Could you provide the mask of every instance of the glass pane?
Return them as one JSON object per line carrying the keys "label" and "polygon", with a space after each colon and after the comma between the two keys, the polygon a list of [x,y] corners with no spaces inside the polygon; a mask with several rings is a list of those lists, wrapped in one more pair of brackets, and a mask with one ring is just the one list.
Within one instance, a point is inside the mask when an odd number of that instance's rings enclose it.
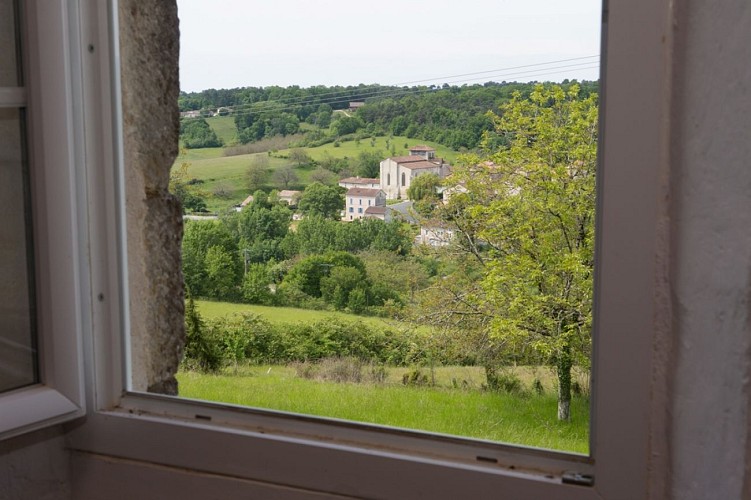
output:
{"label": "glass pane", "polygon": [[31,265],[32,261],[32,249],[30,238],[29,192],[23,128],[23,112],[16,109],[0,109],[0,212],[2,216],[0,227],[0,331],[0,393],[37,382],[34,309]]}
{"label": "glass pane", "polygon": [[[517,1],[473,0],[448,9],[447,4],[381,0],[376,10],[332,0],[324,10],[305,0],[255,4],[243,16],[235,4],[178,0],[181,40],[181,154],[173,168],[172,189],[184,206],[183,273],[190,296],[186,307],[187,345],[178,378],[180,396],[584,453],[588,452],[590,339],[594,227],[594,179],[596,166],[600,6],[597,0],[575,3]],[[255,29],[247,31],[240,21],[252,15]],[[283,38],[274,20],[284,18]],[[405,30],[395,18],[412,21]]]}
{"label": "glass pane", "polygon": [[16,24],[16,18],[17,12],[15,0],[0,0],[0,87],[15,87],[21,84],[19,76],[18,63],[18,46]]}

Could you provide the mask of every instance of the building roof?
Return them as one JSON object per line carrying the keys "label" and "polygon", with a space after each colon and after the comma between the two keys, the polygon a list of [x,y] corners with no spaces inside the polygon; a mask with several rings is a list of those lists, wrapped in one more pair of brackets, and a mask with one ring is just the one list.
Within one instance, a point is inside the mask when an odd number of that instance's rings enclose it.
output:
{"label": "building roof", "polygon": [[409,151],[425,151],[427,152],[432,151],[436,151],[435,148],[425,145],[417,145],[412,147],[411,148],[410,146]]}
{"label": "building roof", "polygon": [[349,107],[352,108],[361,107],[365,105],[365,102],[361,101],[350,101],[349,103]]}
{"label": "building roof", "polygon": [[387,210],[387,206],[369,206],[371,207],[367,207],[364,213],[367,215],[385,215]]}
{"label": "building roof", "polygon": [[388,158],[391,160],[395,162],[400,164],[405,163],[425,161],[425,158],[422,156],[411,155],[409,156],[401,156]]}
{"label": "building roof", "polygon": [[248,205],[253,202],[254,198],[253,195],[249,195],[240,205],[243,207],[247,206]]}
{"label": "building roof", "polygon": [[349,178],[340,179],[338,183],[359,184],[379,184],[379,178],[371,178],[351,177],[347,177]]}
{"label": "building roof", "polygon": [[418,169],[439,168],[441,167],[440,163],[425,161],[424,159],[420,162],[410,162],[403,166],[404,168],[414,170]]}
{"label": "building roof", "polygon": [[289,198],[293,197],[302,193],[301,191],[295,190],[283,190],[278,192],[278,193],[279,198]]}
{"label": "building roof", "polygon": [[346,196],[370,197],[374,198],[378,196],[378,195],[382,190],[378,188],[366,188],[354,187],[347,190]]}

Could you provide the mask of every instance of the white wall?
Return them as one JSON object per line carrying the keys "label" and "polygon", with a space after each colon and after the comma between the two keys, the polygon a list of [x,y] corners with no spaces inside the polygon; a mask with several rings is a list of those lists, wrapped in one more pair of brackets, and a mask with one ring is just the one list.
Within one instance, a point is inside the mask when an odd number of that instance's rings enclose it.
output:
{"label": "white wall", "polygon": [[751,498],[748,481],[749,443],[749,390],[751,329],[751,63],[751,7],[747,1],[733,0],[720,4],[698,1],[678,3],[675,46],[673,129],[671,141],[673,216],[671,221],[673,344],[675,349],[672,384],[672,425],[670,429],[670,453],[673,464],[672,488],[675,499]]}

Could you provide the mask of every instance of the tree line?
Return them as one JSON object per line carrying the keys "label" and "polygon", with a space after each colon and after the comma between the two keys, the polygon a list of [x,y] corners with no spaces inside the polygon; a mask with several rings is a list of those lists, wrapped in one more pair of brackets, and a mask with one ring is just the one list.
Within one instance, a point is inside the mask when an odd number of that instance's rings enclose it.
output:
{"label": "tree line", "polygon": [[[535,83],[489,82],[484,84],[456,86],[415,86],[409,87],[369,86],[331,87],[321,86],[302,88],[298,86],[257,88],[253,87],[217,90],[211,89],[195,93],[181,93],[179,103],[181,111],[231,107],[239,142],[245,144],[271,137],[292,135],[302,131],[302,123],[308,124],[301,146],[313,146],[351,136],[359,137],[393,135],[437,142],[458,151],[475,149],[480,145],[484,135],[493,131],[494,124],[489,112],[496,112],[517,93],[527,98],[535,88]],[[583,97],[597,91],[597,82],[565,82],[561,85],[564,90],[576,85]],[[361,101],[366,103],[349,116],[333,111],[346,109],[351,101]],[[203,147],[214,144],[208,137]]]}

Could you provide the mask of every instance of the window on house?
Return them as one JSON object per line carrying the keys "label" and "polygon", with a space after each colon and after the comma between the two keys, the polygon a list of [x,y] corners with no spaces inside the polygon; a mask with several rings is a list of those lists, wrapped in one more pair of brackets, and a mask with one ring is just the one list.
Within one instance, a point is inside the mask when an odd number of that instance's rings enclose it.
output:
{"label": "window on house", "polygon": [[390,173],[388,173],[387,176],[387,180],[386,184],[389,185],[390,185]]}
{"label": "window on house", "polygon": [[[219,272],[224,268],[218,265],[218,249],[208,258],[208,249],[185,251],[185,275],[193,297],[199,301],[198,310],[212,308],[206,299],[226,302],[239,310],[238,302],[247,302],[243,307],[278,305],[285,299],[287,306],[323,307],[352,315],[350,320],[359,322],[362,317],[376,318],[390,315],[391,320],[404,322],[394,332],[389,322],[381,322],[371,330],[358,326],[361,336],[379,339],[384,350],[362,354],[350,345],[336,352],[331,349],[320,349],[314,353],[299,354],[306,340],[328,329],[323,323],[310,331],[310,323],[302,324],[297,337],[290,334],[285,337],[291,344],[276,358],[265,357],[250,337],[243,339],[247,347],[230,351],[221,335],[223,325],[214,329],[220,361],[214,361],[220,371],[229,366],[253,370],[258,363],[265,362],[275,365],[269,373],[277,374],[276,364],[295,375],[300,381],[326,379],[331,371],[342,369],[325,365],[339,363],[339,358],[352,352],[359,353],[345,361],[355,364],[354,370],[367,370],[360,363],[381,365],[374,377],[382,376],[382,381],[406,390],[436,387],[453,391],[456,402],[464,396],[463,389],[473,389],[472,395],[498,402],[494,394],[533,394],[553,408],[549,413],[550,425],[563,429],[564,423],[557,421],[557,403],[561,404],[562,422],[572,413],[583,416],[576,431],[568,431],[571,439],[555,442],[545,437],[531,445],[587,452],[588,407],[589,311],[566,314],[565,317],[587,318],[572,324],[562,325],[561,330],[576,331],[577,342],[572,356],[565,355],[570,370],[574,357],[578,365],[572,378],[566,375],[561,393],[576,393],[575,397],[556,401],[556,387],[562,384],[549,368],[554,363],[549,353],[554,344],[545,345],[549,350],[535,348],[548,337],[547,332],[538,339],[526,338],[516,346],[504,328],[511,324],[499,315],[500,305],[518,302],[506,300],[495,292],[499,288],[488,285],[494,279],[519,280],[514,289],[533,290],[554,285],[522,283],[523,277],[539,275],[516,269],[517,276],[505,275],[491,276],[480,263],[493,263],[500,255],[493,249],[515,244],[509,241],[485,243],[494,226],[504,222],[496,219],[485,225],[485,234],[470,234],[451,249],[438,249],[427,256],[421,255],[422,250],[411,248],[420,223],[394,230],[398,224],[389,224],[390,233],[386,233],[369,247],[351,250],[365,235],[341,237],[342,227],[310,227],[305,218],[271,235],[272,242],[260,241],[257,220],[240,212],[235,224],[214,224],[218,227],[242,228],[227,230],[236,241],[223,249],[229,269],[233,269],[231,261],[240,244],[256,247],[247,250],[254,266],[234,265],[235,274]],[[534,84],[483,81],[446,89],[432,89],[453,108],[439,109],[441,113],[459,115],[465,112],[464,98],[453,98],[454,93],[467,92],[475,98],[493,103],[515,89],[525,96],[533,92]],[[310,109],[324,114],[336,124],[346,123],[344,103],[332,97],[323,105],[314,94],[298,98],[305,106],[290,105],[283,118],[306,123],[302,130],[315,126],[319,117],[309,114]],[[247,95],[242,95],[234,108],[235,117],[214,117],[207,121],[209,128],[247,122],[247,127],[235,131],[245,139],[260,129]],[[471,425],[451,428],[448,423],[432,426],[432,416],[421,429],[502,441],[514,441],[513,437],[489,429],[486,434],[476,434]],[[181,395],[203,399],[213,399],[209,393],[190,392],[193,374],[200,378],[200,364],[212,361],[190,359],[179,374]],[[479,152],[484,135],[494,139],[500,153],[504,131],[492,129],[494,120],[486,120],[484,127],[489,130],[479,130],[472,145],[448,145],[447,150],[469,148]],[[192,45],[191,36],[200,37],[206,30],[204,21],[195,25],[197,31],[191,31],[190,17],[185,17],[181,30],[185,47]],[[473,177],[468,171],[478,165],[460,165],[460,155],[454,155],[457,176],[464,169],[470,183],[482,178],[490,184],[495,178],[486,170]],[[181,97],[180,105],[184,108],[202,105],[210,96],[195,89]],[[306,413],[305,401],[294,407],[248,399],[247,405]],[[487,208],[498,206],[498,199],[489,197],[471,208],[474,214],[484,211],[483,217],[490,219],[498,215]],[[391,148],[402,148],[407,138],[372,138],[372,149],[380,139]],[[451,214],[436,203],[425,211],[452,222]],[[473,133],[469,129],[461,132],[446,130],[442,136],[449,142]],[[431,94],[417,87],[408,99],[423,99],[428,107]],[[338,263],[325,255],[332,252],[349,252],[348,263]],[[191,234],[196,224],[189,221],[186,225],[186,243],[201,240]],[[250,290],[247,282],[256,276],[254,269],[258,269],[259,280],[268,282]],[[595,153],[588,156],[588,179],[593,181]],[[485,121],[487,112],[501,113],[494,103],[476,118]],[[369,422],[392,424],[394,420],[378,420],[369,412],[365,417]],[[498,188],[482,190],[476,183],[473,187],[478,194],[498,193]],[[406,188],[407,172],[402,170],[396,184]],[[445,317],[446,311],[457,311],[457,318],[443,319],[441,324],[434,318]],[[581,93],[596,93],[597,82],[590,82]],[[591,290],[581,292],[581,303],[590,304]],[[286,99],[258,93],[257,99],[276,101]],[[275,120],[269,119],[264,133],[271,136],[279,135],[270,130]],[[377,87],[374,96],[365,106],[379,106]],[[481,297],[471,304],[456,299],[465,296]],[[326,149],[325,155],[347,151],[344,147]],[[412,116],[413,123],[404,123],[416,130],[420,124],[418,116]],[[342,112],[329,117],[327,107],[341,108]],[[419,132],[425,138],[435,134],[434,130],[427,128]],[[329,125],[316,129],[318,135],[330,133]],[[200,159],[195,159],[190,168],[201,171]],[[376,250],[382,252],[388,244],[388,257],[376,256]],[[498,274],[507,266],[486,266]],[[388,129],[398,128],[400,122],[394,117]],[[189,261],[204,252],[203,263]],[[522,314],[507,307],[503,311],[517,315],[516,322]],[[359,141],[351,146],[364,150],[367,144]],[[357,214],[363,214],[363,201],[360,197]],[[218,207],[222,200],[212,196],[211,203]],[[210,317],[210,329],[221,320]],[[599,12],[591,17],[591,23],[597,25]],[[411,218],[414,211],[407,208],[404,215]],[[242,394],[258,394],[253,390],[242,390]],[[300,278],[299,273],[307,273],[310,280]],[[388,110],[388,101],[383,101],[384,113]],[[594,151],[595,141],[589,141],[588,146]],[[238,327],[251,331],[251,324]],[[311,148],[310,155],[322,153]],[[326,346],[337,343],[321,340]],[[565,89],[577,87],[567,82]],[[471,290],[489,291],[481,295]],[[556,307],[550,303],[541,309]],[[474,323],[471,318],[485,318]],[[371,129],[382,124],[373,122]],[[203,47],[213,42],[204,40]],[[390,185],[390,172],[385,182]],[[355,213],[351,205],[347,213]],[[358,225],[349,225],[353,232]],[[533,304],[536,297],[527,297]],[[345,240],[347,245],[335,246]],[[296,363],[309,364],[300,368]],[[592,276],[587,271],[580,276]],[[394,95],[385,94],[393,101]],[[248,88],[247,93],[258,92]],[[205,154],[222,154],[218,151]],[[589,218],[588,232],[592,222]],[[515,324],[514,328],[525,329]]]}
{"label": "window on house", "polygon": [[77,286],[86,281],[79,276],[78,250],[86,244],[77,216],[85,212],[76,172],[81,153],[69,139],[80,122],[75,121],[72,105],[75,69],[67,51],[77,35],[66,32],[60,3],[0,0],[0,205],[2,216],[0,233],[0,347],[0,439],[68,420],[83,414],[80,344],[83,327],[81,309],[83,290]]}
{"label": "window on house", "polygon": [[[601,224],[610,238],[601,243],[605,249],[618,247],[617,252],[598,254],[605,269],[600,278],[606,291],[598,319],[609,336],[600,344],[597,360],[604,375],[597,393],[599,446],[593,458],[565,457],[533,450],[498,447],[449,439],[414,438],[402,433],[392,434],[383,429],[357,427],[271,413],[239,411],[229,406],[202,404],[129,394],[121,399],[122,385],[118,385],[118,373],[132,370],[121,366],[117,353],[120,343],[116,321],[97,326],[97,346],[85,344],[92,350],[97,380],[89,380],[94,405],[87,419],[70,437],[74,449],[217,474],[363,497],[397,497],[405,491],[437,496],[460,483],[466,496],[481,496],[489,491],[531,498],[589,498],[619,495],[638,498],[644,483],[644,442],[648,436],[645,398],[649,373],[648,351],[643,347],[650,344],[651,309],[648,303],[635,304],[634,297],[649,296],[643,283],[650,283],[654,242],[647,235],[655,218],[649,209],[632,214],[633,193],[656,195],[652,189],[657,161],[653,155],[658,134],[640,133],[639,127],[631,127],[635,132],[627,138],[609,137],[609,161],[621,169],[611,169],[602,189],[610,203],[604,213],[621,216]],[[643,58],[621,57],[621,74],[634,78],[658,73],[663,55],[658,43],[644,43]],[[607,117],[612,124],[631,112],[618,103],[638,108],[643,100],[625,99],[624,85],[610,79],[609,94],[615,96]],[[593,489],[565,486],[560,471],[589,469],[605,471]],[[118,221],[109,219],[100,236],[111,262],[85,259],[94,275],[111,273],[118,256],[110,254],[116,237],[105,230]],[[611,19],[632,18],[631,31],[643,28],[638,22],[662,11],[655,1],[640,7],[639,15],[622,16],[623,11],[611,10]],[[658,124],[659,113],[643,105],[636,114],[643,123]],[[629,161],[634,139],[649,143],[639,161]],[[93,218],[106,213],[90,207],[106,206],[101,198],[79,208]],[[107,169],[87,155],[89,176],[103,175]],[[57,121],[51,130],[84,135],[83,123],[70,129]],[[81,93],[96,110],[107,107],[93,92]],[[635,40],[621,36],[609,41],[616,48],[631,47]],[[56,308],[55,320],[65,320],[63,311],[75,311],[77,305]],[[623,271],[623,255],[643,261]],[[106,123],[92,122],[85,132],[101,140],[96,127]],[[93,300],[106,300],[97,287],[90,291]],[[329,469],[334,463],[341,474],[332,482]],[[54,21],[68,21],[67,12],[57,11]],[[648,97],[660,96],[660,89],[647,86]],[[270,428],[295,437],[277,438]],[[382,450],[399,449],[394,460]],[[398,482],[383,480],[397,475],[408,479]],[[73,185],[69,182],[52,182],[54,188]],[[171,444],[190,441],[190,450]],[[372,443],[374,451],[358,447],[363,442]],[[155,435],[165,446],[155,449],[153,442]],[[66,255],[76,255],[76,248],[66,247]],[[330,440],[325,445],[315,442],[318,437]],[[223,425],[237,426],[230,432],[224,432]],[[80,359],[71,370],[83,370]],[[87,54],[83,45],[75,56]],[[410,442],[399,448],[400,437]],[[69,331],[58,339],[76,336]],[[551,472],[547,477],[530,471]],[[101,184],[111,188],[112,179]],[[631,32],[620,25],[620,33]],[[70,60],[59,56],[51,61]],[[68,261],[55,267],[63,270]],[[432,459],[413,458],[424,454]],[[114,409],[101,416],[98,411]],[[629,342],[607,340],[615,337]],[[127,440],[112,438],[127,435]],[[567,481],[578,480],[570,474]]]}

